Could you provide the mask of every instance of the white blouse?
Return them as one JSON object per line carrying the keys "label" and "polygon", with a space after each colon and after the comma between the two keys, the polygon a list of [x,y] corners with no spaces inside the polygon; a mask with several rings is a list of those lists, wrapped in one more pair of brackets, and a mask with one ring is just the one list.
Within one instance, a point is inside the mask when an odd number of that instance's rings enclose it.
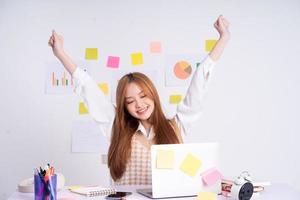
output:
{"label": "white blouse", "polygon": [[[208,81],[215,65],[215,63],[208,55],[196,70],[193,76],[185,97],[183,101],[178,104],[176,114],[174,117],[183,139],[187,133],[189,133],[191,125],[195,123],[200,118],[202,110],[202,100],[205,93]],[[95,81],[85,72],[81,69],[77,67],[72,76],[76,80],[77,84],[75,88],[76,93],[82,96],[91,116],[97,123],[102,132],[109,141],[111,136],[113,123],[115,116],[115,107],[99,89],[99,88]],[[132,140],[132,148],[131,157],[128,162],[124,173],[121,179],[115,182],[115,184],[130,185],[144,185],[151,184],[151,169],[150,150],[141,143],[138,138],[134,136]],[[142,134],[146,139],[151,141],[155,134],[151,128],[148,134],[141,122],[135,134]]]}

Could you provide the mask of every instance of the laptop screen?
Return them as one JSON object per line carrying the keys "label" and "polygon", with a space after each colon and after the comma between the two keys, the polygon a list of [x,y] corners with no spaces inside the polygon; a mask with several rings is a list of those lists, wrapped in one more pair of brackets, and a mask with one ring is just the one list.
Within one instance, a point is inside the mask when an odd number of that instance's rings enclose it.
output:
{"label": "laptop screen", "polygon": [[206,184],[203,178],[203,174],[214,169],[218,170],[220,168],[219,163],[219,147],[218,143],[194,143],[190,144],[179,144],[157,145],[152,145],[151,150],[151,159],[152,181],[152,197],[155,198],[174,197],[198,195],[200,191],[209,191],[218,192],[220,189],[220,185],[216,184]]}

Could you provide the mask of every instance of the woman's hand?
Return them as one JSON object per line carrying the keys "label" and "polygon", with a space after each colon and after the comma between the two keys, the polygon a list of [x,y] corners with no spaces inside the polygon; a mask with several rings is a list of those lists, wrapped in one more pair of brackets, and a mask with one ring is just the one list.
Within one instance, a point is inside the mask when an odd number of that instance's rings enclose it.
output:
{"label": "woman's hand", "polygon": [[214,26],[219,33],[220,34],[220,38],[219,39],[212,50],[209,54],[212,60],[216,61],[219,59],[223,52],[226,45],[230,38],[229,26],[229,22],[221,15],[220,15],[217,20],[214,24]]}
{"label": "woman's hand", "polygon": [[221,15],[220,15],[217,20],[214,24],[214,26],[219,33],[220,34],[220,38],[229,39],[230,37],[229,26],[229,22]]}
{"label": "woman's hand", "polygon": [[71,74],[75,71],[77,67],[76,66],[72,61],[70,57],[64,52],[63,45],[63,37],[59,35],[58,35],[53,29],[52,34],[48,42],[49,46],[51,46],[54,54],[61,62],[64,66],[67,71]]}
{"label": "woman's hand", "polygon": [[57,34],[54,29],[52,32],[52,34],[48,42],[48,45],[52,47],[53,52],[55,56],[59,58],[61,56],[64,54],[63,43],[63,38],[62,36]]}

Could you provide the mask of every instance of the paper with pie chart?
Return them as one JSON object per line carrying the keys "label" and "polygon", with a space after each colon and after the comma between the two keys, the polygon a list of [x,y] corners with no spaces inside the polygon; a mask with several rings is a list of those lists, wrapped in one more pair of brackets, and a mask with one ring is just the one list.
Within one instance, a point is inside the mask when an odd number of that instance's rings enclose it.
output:
{"label": "paper with pie chart", "polygon": [[173,71],[176,77],[183,80],[187,79],[192,73],[192,69],[191,65],[188,61],[182,60],[183,61],[178,61],[173,68]]}
{"label": "paper with pie chart", "polygon": [[197,63],[203,59],[205,55],[166,55],[165,60],[165,66],[166,66],[165,70],[165,74],[166,86],[188,86],[194,73],[195,72]]}

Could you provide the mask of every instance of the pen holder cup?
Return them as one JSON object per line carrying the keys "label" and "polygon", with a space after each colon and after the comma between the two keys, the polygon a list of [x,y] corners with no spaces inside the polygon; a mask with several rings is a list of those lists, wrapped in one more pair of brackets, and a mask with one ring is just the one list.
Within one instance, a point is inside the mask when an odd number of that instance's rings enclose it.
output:
{"label": "pen holder cup", "polygon": [[56,200],[57,192],[56,187],[57,189],[57,175],[55,174],[51,176],[50,176],[49,180],[45,180],[41,177],[38,175],[34,175],[34,192],[35,200]]}

